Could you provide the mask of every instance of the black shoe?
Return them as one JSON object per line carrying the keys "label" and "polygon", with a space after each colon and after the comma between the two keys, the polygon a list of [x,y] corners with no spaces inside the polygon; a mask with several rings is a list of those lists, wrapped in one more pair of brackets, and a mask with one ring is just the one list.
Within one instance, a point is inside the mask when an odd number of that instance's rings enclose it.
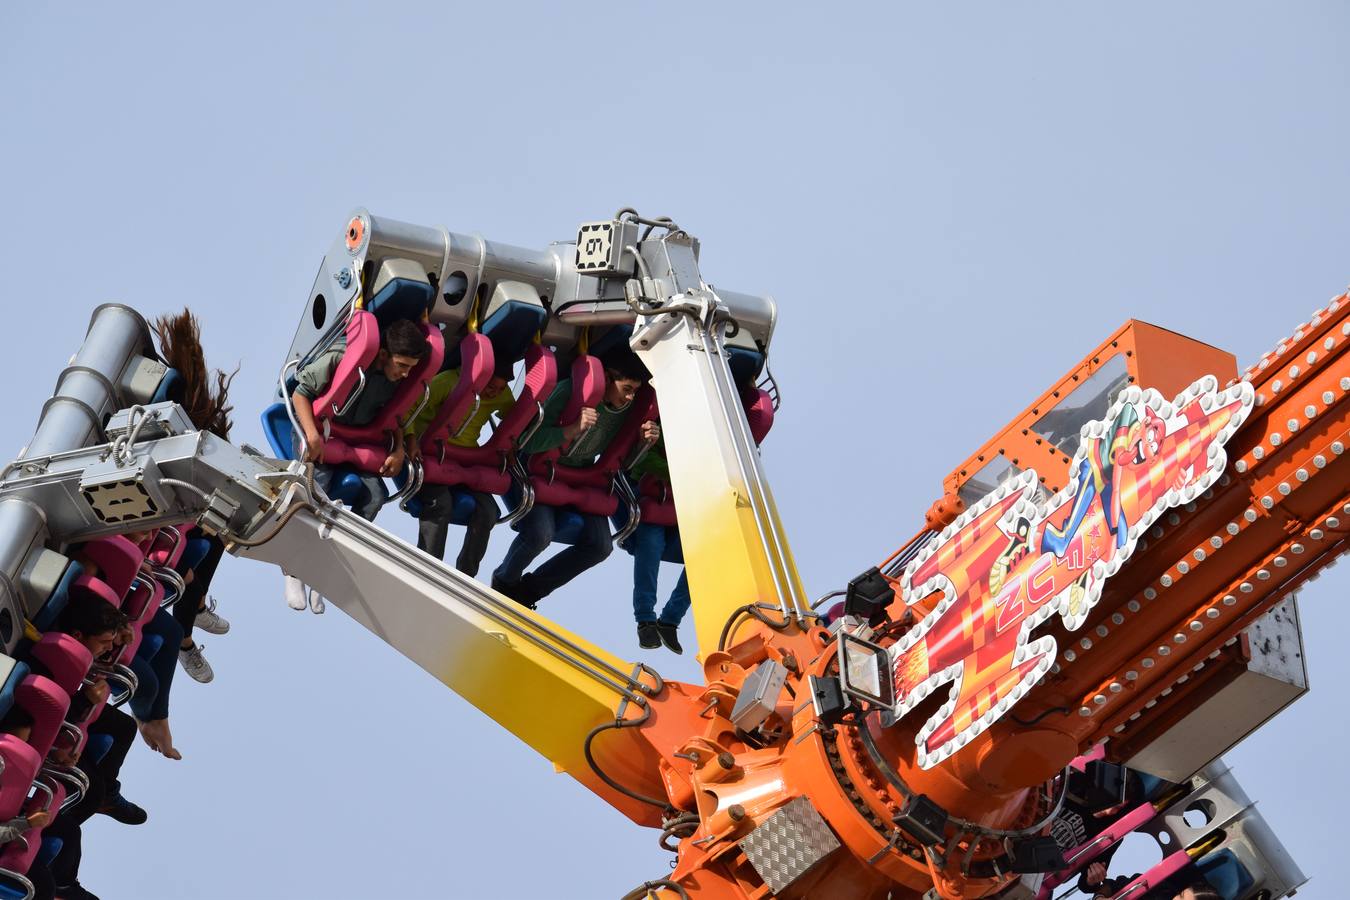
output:
{"label": "black shoe", "polygon": [[72,885],[67,887],[56,887],[56,895],[62,900],[99,900],[98,897],[84,888],[77,882]]}
{"label": "black shoe", "polygon": [[678,640],[678,625],[663,623],[657,623],[657,629],[660,640],[666,647],[676,654],[682,654],[682,647]]}
{"label": "black shoe", "polygon": [[490,587],[496,592],[503,595],[530,610],[534,610],[537,603],[537,598],[531,596],[524,585],[524,579],[517,582],[510,583],[498,578],[494,575],[491,580]]}
{"label": "black shoe", "polygon": [[660,647],[662,642],[656,622],[639,622],[637,625],[637,631],[639,646],[643,649],[656,649]]}
{"label": "black shoe", "polygon": [[148,820],[148,813],[136,804],[126,799],[119,792],[111,801],[97,811],[100,813],[106,815],[120,823],[128,825],[142,825]]}

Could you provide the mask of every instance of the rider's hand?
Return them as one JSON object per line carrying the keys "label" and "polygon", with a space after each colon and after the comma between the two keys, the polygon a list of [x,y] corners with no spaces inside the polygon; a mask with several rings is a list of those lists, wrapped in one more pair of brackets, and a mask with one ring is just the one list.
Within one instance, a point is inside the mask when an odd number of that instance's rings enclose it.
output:
{"label": "rider's hand", "polygon": [[306,447],[304,460],[308,462],[317,463],[322,463],[324,460],[324,443],[321,435],[315,430],[305,434]]}
{"label": "rider's hand", "polygon": [[589,407],[583,407],[577,420],[563,430],[564,439],[569,442],[595,425],[598,419],[596,409]]}
{"label": "rider's hand", "polygon": [[648,420],[643,423],[641,427],[641,439],[648,444],[654,444],[660,437],[661,432],[659,424],[654,421]]}
{"label": "rider's hand", "polygon": [[26,818],[30,828],[35,829],[39,829],[44,827],[52,820],[52,814],[46,810],[39,810],[28,814]]}
{"label": "rider's hand", "polygon": [[379,470],[379,474],[386,477],[392,477],[397,475],[402,470],[405,459],[405,452],[402,446],[401,446],[388,456]]}
{"label": "rider's hand", "polygon": [[84,693],[87,699],[92,703],[96,705],[106,699],[111,691],[108,684],[104,679],[100,678],[97,682],[84,688]]}

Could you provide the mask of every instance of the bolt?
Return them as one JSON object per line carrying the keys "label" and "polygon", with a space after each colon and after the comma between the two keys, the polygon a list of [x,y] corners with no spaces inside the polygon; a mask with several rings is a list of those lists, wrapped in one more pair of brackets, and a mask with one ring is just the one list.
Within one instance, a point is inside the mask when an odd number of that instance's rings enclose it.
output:
{"label": "bolt", "polygon": [[738,822],[744,819],[746,815],[745,811],[742,805],[738,804],[734,804],[727,808],[728,814],[732,821]]}
{"label": "bolt", "polygon": [[724,751],[718,754],[717,759],[719,766],[723,769],[729,770],[733,768],[735,764],[735,758],[731,753]]}

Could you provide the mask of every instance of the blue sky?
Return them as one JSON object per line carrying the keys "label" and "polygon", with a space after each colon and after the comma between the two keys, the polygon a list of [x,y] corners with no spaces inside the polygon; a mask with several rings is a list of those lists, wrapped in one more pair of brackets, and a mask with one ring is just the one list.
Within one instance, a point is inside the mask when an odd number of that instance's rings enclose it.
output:
{"label": "blue sky", "polygon": [[[1348,7],[1338,3],[791,5],[782,4],[574,5],[305,3],[6,5],[0,9],[0,242],[12,340],[0,363],[6,395],[0,445],[17,452],[96,303],[123,300],[150,316],[188,304],[203,318],[210,361],[242,370],[235,384],[239,439],[262,443],[257,422],[323,252],[357,204],[381,215],[538,247],[624,205],[672,216],[703,241],[703,272],[720,287],[775,294],[781,309],[772,362],[786,400],[763,455],[808,591],[821,594],[889,553],[917,530],[945,474],[1102,338],[1132,316],[1205,340],[1250,363],[1350,281]],[[653,833],[637,830],[425,674],[335,612],[318,619],[285,608],[276,571],[231,559],[212,588],[235,631],[205,643],[218,680],[205,688],[179,678],[171,717],[183,763],[133,751],[123,781],[152,819],[138,830],[99,820],[89,829],[84,883],[105,897],[607,897],[668,870]],[[1338,690],[1350,674],[1342,644],[1348,576],[1337,568],[1303,594],[1312,692],[1228,759],[1314,882],[1301,896],[1335,897],[1345,788],[1333,750],[1348,738]],[[559,592],[547,612],[620,653],[635,655],[624,555]],[[667,677],[697,677],[691,660],[651,655]],[[412,522],[389,510],[380,524],[411,537]]]}

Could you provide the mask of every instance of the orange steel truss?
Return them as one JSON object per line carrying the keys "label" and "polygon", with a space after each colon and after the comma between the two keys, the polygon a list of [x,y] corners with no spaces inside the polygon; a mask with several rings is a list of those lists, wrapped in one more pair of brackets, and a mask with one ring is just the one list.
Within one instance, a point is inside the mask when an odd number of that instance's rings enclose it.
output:
{"label": "orange steel truss", "polygon": [[[807,678],[837,672],[834,635],[819,626],[778,622],[775,613],[746,610],[729,622],[725,648],[706,654],[704,686],[668,684],[650,700],[650,711],[629,709],[621,717],[650,724],[613,732],[603,754],[625,783],[658,795],[667,808],[635,813],[632,801],[604,788],[598,792],[640,820],[665,822],[663,841],[679,852],[668,882],[651,884],[651,895],[674,898],[682,891],[702,898],[759,898],[771,895],[738,842],[795,797],[807,797],[842,845],[776,897],[919,897],[932,885],[945,898],[990,896],[1010,884],[1002,832],[1037,826],[1053,807],[1051,783],[1074,756],[1103,741],[1107,758],[1124,762],[1241,671],[1243,629],[1345,552],[1350,528],[1350,465],[1344,452],[1350,429],[1350,298],[1341,294],[1240,377],[1253,383],[1257,406],[1228,444],[1229,467],[1202,497],[1159,518],[1120,572],[1110,579],[1084,627],[1069,633],[1054,619],[1042,625],[1062,647],[1058,663],[1006,718],[930,770],[916,764],[915,733],[939,700],[883,729],[876,719],[825,727],[815,716]],[[1065,487],[1070,456],[1036,426],[1099,372],[1123,372],[1128,381],[1172,396],[1206,373],[1230,384],[1239,378],[1232,355],[1152,325],[1132,320],[1119,329],[946,478],[945,495],[928,513],[929,528],[942,527],[964,508],[961,492],[992,464],[1035,469],[1050,492]],[[775,711],[752,737],[731,724],[732,710],[748,676],[766,659],[783,664],[788,674]],[[924,794],[951,814],[943,843],[926,848],[893,823],[912,794]],[[928,609],[906,609],[897,590],[889,620],[871,640],[888,647]]]}

